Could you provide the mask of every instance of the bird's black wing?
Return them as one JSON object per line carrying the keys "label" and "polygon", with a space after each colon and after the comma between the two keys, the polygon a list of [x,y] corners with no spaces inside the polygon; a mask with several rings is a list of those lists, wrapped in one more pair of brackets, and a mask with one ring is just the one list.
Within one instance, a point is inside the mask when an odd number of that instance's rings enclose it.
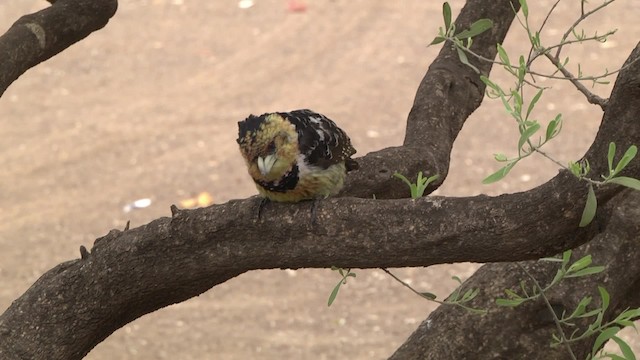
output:
{"label": "bird's black wing", "polygon": [[320,167],[325,169],[334,164],[345,162],[348,170],[357,169],[357,163],[351,157],[356,151],[346,133],[341,129],[331,120],[325,116],[307,109],[303,109],[279,114],[290,121],[296,128],[298,134],[299,148],[300,152],[305,156],[309,164]]}

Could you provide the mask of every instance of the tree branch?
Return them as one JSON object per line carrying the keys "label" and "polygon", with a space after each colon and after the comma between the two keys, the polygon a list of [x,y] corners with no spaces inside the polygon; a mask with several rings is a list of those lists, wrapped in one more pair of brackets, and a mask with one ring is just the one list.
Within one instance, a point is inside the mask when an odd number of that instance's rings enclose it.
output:
{"label": "tree branch", "polygon": [[22,17],[11,26],[7,32],[0,37],[0,76],[0,97],[5,92],[9,85],[30,68],[52,57],[68,47],[86,37],[93,32],[104,27],[117,10],[117,0],[59,0],[50,2],[52,6],[35,13]]}
{"label": "tree branch", "polygon": [[[412,179],[420,170],[429,175],[440,174],[439,179],[430,185],[425,194],[431,193],[441,185],[448,174],[450,154],[454,142],[464,123],[471,113],[479,107],[484,97],[485,85],[480,79],[480,75],[459,61],[457,53],[452,47],[445,45],[430,67],[420,84],[407,123],[407,130],[403,146],[384,149],[358,159],[362,170],[352,174],[352,180],[346,184],[345,193],[355,197],[370,198],[374,195],[379,199],[388,198],[405,198],[410,196],[407,188],[392,175],[396,170]],[[475,21],[482,18],[489,18],[494,22],[491,30],[475,38],[470,50],[493,59],[497,53],[496,44],[502,43],[515,16],[514,9],[519,9],[519,1],[502,0],[498,1],[468,0],[455,22],[456,29],[467,29]],[[493,64],[473,59],[469,60],[485,75],[489,74]]]}
{"label": "tree branch", "polygon": [[[514,309],[499,307],[494,303],[496,298],[505,296],[504,289],[511,289],[520,293],[520,280],[529,280],[516,263],[485,264],[461,286],[465,288],[480,288],[480,294],[468,305],[488,310],[488,314],[480,317],[453,306],[441,306],[433,312],[392,356],[389,360],[431,359],[510,359],[526,355],[526,359],[570,359],[564,347],[550,347],[552,335],[557,329],[550,313],[543,301],[528,302]],[[638,306],[637,283],[640,279],[640,263],[636,260],[640,254],[640,244],[637,240],[637,235],[640,230],[640,192],[626,191],[613,199],[616,206],[610,224],[603,233],[574,251],[574,260],[591,253],[594,265],[606,265],[605,272],[592,276],[565,280],[548,292],[547,296],[555,309],[571,313],[584,296],[593,296],[593,308],[600,303],[596,284],[605,287],[611,295],[611,303],[602,323],[609,321],[626,308]],[[527,262],[521,264],[543,284],[551,282],[558,268],[557,263],[541,262]],[[584,359],[591,350],[593,339],[586,339],[570,346],[578,359]],[[581,334],[593,319],[585,319],[577,324]],[[577,328],[564,328],[565,334],[570,334]]]}

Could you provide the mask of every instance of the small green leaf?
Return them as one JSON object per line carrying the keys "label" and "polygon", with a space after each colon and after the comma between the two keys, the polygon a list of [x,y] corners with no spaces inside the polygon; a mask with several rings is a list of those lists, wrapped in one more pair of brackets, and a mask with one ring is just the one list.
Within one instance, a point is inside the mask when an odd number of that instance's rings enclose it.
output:
{"label": "small green leaf", "polygon": [[616,336],[611,337],[611,339],[615,341],[620,349],[624,357],[624,359],[629,360],[636,360],[636,357],[633,351],[629,345],[622,339]]}
{"label": "small green leaf", "polygon": [[508,289],[505,289],[504,291],[510,299],[521,299],[521,296],[516,293],[512,290]]}
{"label": "small green leaf", "polygon": [[405,176],[397,172],[396,172],[392,175],[394,176],[399,179],[400,179],[406,184],[409,186],[413,185],[412,184]]}
{"label": "small green leaf", "polygon": [[461,39],[470,38],[478,35],[488,30],[493,26],[493,22],[489,19],[480,19],[473,23],[468,30],[464,30],[456,35],[455,36],[456,38]]}
{"label": "small green leaf", "polygon": [[518,77],[519,84],[520,83],[522,83],[526,74],[527,69],[525,61],[524,56],[521,55],[519,58]]}
{"label": "small green leaf", "polygon": [[600,310],[602,309],[598,308],[585,313],[577,317],[584,318],[586,318],[591,317],[597,315],[602,311]]}
{"label": "small green leaf", "polygon": [[434,300],[438,297],[434,294],[429,292],[420,292],[420,294],[421,296],[430,300]]}
{"label": "small green leaf", "polygon": [[484,84],[494,90],[497,94],[501,94],[504,95],[504,93],[502,89],[495,83],[492,81],[487,77],[483,75],[480,76],[481,82],[482,80]]}
{"label": "small green leaf", "polygon": [[586,255],[572,264],[567,271],[568,273],[577,271],[585,268],[588,266],[592,263],[592,259],[591,255]]}
{"label": "small green leaf", "polygon": [[625,153],[622,158],[616,166],[615,171],[614,169],[614,174],[617,174],[625,168],[632,159],[636,156],[637,152],[637,146],[633,145],[629,147]]}
{"label": "small green leaf", "polygon": [[456,47],[457,52],[460,60],[461,62],[462,63],[468,66],[473,69],[476,73],[480,73],[479,69],[470,63],[465,52],[460,48],[458,47]]}
{"label": "small green leaf", "polygon": [[622,317],[628,319],[634,319],[635,321],[635,318],[640,317],[640,308],[635,308],[637,309],[630,309],[623,312],[619,317]]}
{"label": "small green leaf", "polygon": [[592,300],[592,298],[590,297],[586,297],[582,299],[581,300],[574,311],[569,317],[569,319],[571,319],[579,316],[584,314],[585,312],[586,306],[588,306]]}
{"label": "small green leaf", "polygon": [[580,270],[574,272],[574,273],[566,275],[565,277],[568,278],[585,276],[599,273],[605,270],[605,266],[592,266],[594,267],[590,267]]}
{"label": "small green leaf", "polygon": [[604,287],[598,286],[598,288],[602,302],[601,308],[604,310],[605,310],[608,308],[610,299],[610,296],[606,289]]}
{"label": "small green leaf", "polygon": [[525,18],[528,17],[528,6],[526,0],[519,0],[522,12]]}
{"label": "small green leaf", "polygon": [[603,330],[597,337],[593,345],[592,350],[592,354],[595,354],[600,348],[603,344],[614,336],[619,332],[621,328],[617,327],[613,326],[615,327],[610,327]]}
{"label": "small green leaf", "polygon": [[450,29],[452,17],[452,13],[451,8],[448,2],[444,2],[443,5],[443,15],[445,27],[445,31],[447,31]]}
{"label": "small green leaf", "polygon": [[440,36],[436,36],[429,45],[429,46],[434,45],[436,45],[445,41],[447,39],[444,37]]}
{"label": "small green leaf", "polygon": [[497,44],[497,49],[498,55],[502,63],[509,67],[511,66],[510,61],[508,55],[504,49],[501,44]]}
{"label": "small green leaf", "polygon": [[342,279],[333,289],[329,297],[328,302],[328,307],[330,307],[335,300],[337,296],[339,291],[342,284]]}
{"label": "small green leaf", "polygon": [[553,138],[558,135],[561,130],[562,126],[562,116],[563,115],[559,114],[551,121],[550,121],[547,127],[545,137],[545,141],[551,140]]}
{"label": "small green leaf", "polygon": [[517,162],[518,161],[514,161],[499,169],[499,170],[485,178],[482,182],[484,184],[488,184],[496,182],[500,180],[506,176]]}
{"label": "small green leaf", "polygon": [[[525,119],[528,119],[537,102],[538,102],[543,92],[543,89],[539,89],[538,91],[529,103],[526,114]],[[523,0],[522,0],[520,1],[525,1]]]}
{"label": "small green leaf", "polygon": [[615,154],[616,148],[616,146],[614,142],[610,142],[608,152],[607,158],[608,156],[608,162],[609,170],[610,174],[613,173],[614,168],[613,167],[613,162]]}
{"label": "small green leaf", "polygon": [[540,129],[540,123],[536,123],[531,126],[527,128],[522,132],[520,137],[518,141],[518,148],[520,152],[520,150],[524,144],[532,136]]}
{"label": "small green leaf", "polygon": [[478,287],[474,289],[470,289],[466,291],[462,297],[462,301],[469,301],[476,297],[478,295],[479,291]]}
{"label": "small green leaf", "polygon": [[514,307],[518,306],[523,303],[526,299],[505,299],[500,298],[496,299],[496,305],[500,306],[509,307]]}
{"label": "small green leaf", "polygon": [[457,282],[461,285],[462,285],[462,281],[459,277],[454,275],[455,276],[450,277],[453,278],[451,279]]}
{"label": "small green leaf", "polygon": [[569,262],[572,255],[572,250],[567,250],[563,252],[562,256],[563,268]]}
{"label": "small green leaf", "polygon": [[595,216],[597,207],[597,199],[594,192],[592,184],[589,184],[588,194],[586,203],[584,208],[579,227],[584,227],[590,224]]}
{"label": "small green leaf", "polygon": [[503,162],[508,161],[508,160],[507,156],[501,153],[497,153],[499,154],[494,154],[494,157],[496,161]]}

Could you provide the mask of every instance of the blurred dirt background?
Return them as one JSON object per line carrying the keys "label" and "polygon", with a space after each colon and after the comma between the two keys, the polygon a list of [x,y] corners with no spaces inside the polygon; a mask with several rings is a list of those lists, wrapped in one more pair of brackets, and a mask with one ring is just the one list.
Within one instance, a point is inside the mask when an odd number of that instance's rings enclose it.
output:
{"label": "blurred dirt background", "polygon": [[[256,0],[252,2],[173,0],[121,0],[117,14],[105,28],[23,75],[0,100],[0,312],[47,270],[65,260],[79,257],[79,245],[90,247],[95,239],[131,220],[132,228],[169,214],[169,206],[206,191],[216,204],[256,194],[236,148],[237,122],[251,113],[309,108],[322,112],[340,124],[350,135],[360,155],[402,142],[406,118],[418,85],[439,47],[427,47],[441,25],[441,2],[368,0],[309,1],[295,12],[285,0]],[[339,275],[327,269],[248,272],[193,299],[152,313],[122,328],[93,350],[87,359],[384,359],[394,351],[434,307],[377,270],[356,270],[358,277],[343,288],[335,304],[328,309],[326,300]],[[498,101],[487,100],[469,119],[454,148],[451,173],[437,194],[455,196],[508,193],[529,189],[551,178],[558,170],[550,161],[537,157],[523,162],[502,183],[484,187],[479,181],[498,168],[492,153],[515,154],[517,129]],[[561,111],[565,120],[563,134],[546,150],[563,163],[581,156],[591,142],[602,114],[598,107],[589,105],[570,83],[539,80],[541,85],[554,87],[543,98],[535,114],[544,123]],[[610,42],[567,49],[573,65],[580,61],[584,73],[597,74],[618,68],[635,45],[640,24],[627,14],[640,10],[637,2],[620,1],[584,24],[589,33],[620,29]],[[477,266],[471,263],[394,270],[400,277],[422,291],[431,291],[444,298],[455,286],[452,275],[468,278]],[[563,1],[541,36],[546,44],[553,44],[579,15],[579,1]],[[0,33],[21,16],[48,6],[44,0],[25,0],[0,3]],[[515,23],[505,45],[512,56],[528,53],[525,33]],[[539,25],[552,1],[531,3],[532,22]],[[126,213],[123,206],[140,198],[151,198],[151,206]],[[506,86],[512,81],[498,70],[493,77]],[[594,91],[606,98],[611,86],[597,86]],[[453,1],[454,16],[463,2]]]}

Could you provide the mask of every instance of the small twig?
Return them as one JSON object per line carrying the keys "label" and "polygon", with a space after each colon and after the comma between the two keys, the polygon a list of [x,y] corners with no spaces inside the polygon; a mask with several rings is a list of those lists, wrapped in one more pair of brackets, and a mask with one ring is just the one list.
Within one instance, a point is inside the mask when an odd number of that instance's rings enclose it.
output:
{"label": "small twig", "polygon": [[539,293],[545,304],[548,309],[552,315],[554,322],[559,333],[560,338],[566,349],[569,354],[573,360],[577,360],[577,359],[570,346],[568,343],[560,322],[550,302],[546,296],[543,289],[537,280],[522,264],[518,262],[517,264],[521,269],[532,281],[540,293]]}
{"label": "small twig", "polygon": [[538,148],[534,148],[534,151],[540,154],[548,159],[557,165],[564,169],[568,170],[568,167],[565,165],[556,160],[550,156],[545,152],[544,152]]}
{"label": "small twig", "polygon": [[[537,32],[538,34],[542,33],[543,28],[545,27],[551,15],[561,0],[557,0],[546,15],[542,23]],[[540,55],[538,54],[532,58],[532,54],[534,50],[533,45],[530,49],[528,56],[527,69],[531,65],[534,60]]]}
{"label": "small twig", "polygon": [[547,52],[543,53],[551,62],[555,66],[560,70],[565,77],[567,79],[581,92],[584,94],[588,102],[594,104],[598,105],[604,110],[605,110],[609,99],[602,98],[595,94],[591,92],[570,72],[561,64],[557,57],[552,56]]}
{"label": "small twig", "polygon": [[560,45],[556,51],[555,58],[560,58],[560,54],[562,50],[564,44],[569,35],[570,35],[581,22],[594,13],[614,2],[616,0],[608,0],[603,3],[590,11],[585,13],[584,10],[584,1],[581,1],[581,15],[568,29],[563,35],[560,41]]}
{"label": "small twig", "polygon": [[379,268],[386,273],[398,282],[409,289],[410,290],[417,295],[428,300],[433,301],[439,304],[444,304],[444,302],[428,297],[421,293],[416,290],[407,283],[402,280],[385,268]]}

